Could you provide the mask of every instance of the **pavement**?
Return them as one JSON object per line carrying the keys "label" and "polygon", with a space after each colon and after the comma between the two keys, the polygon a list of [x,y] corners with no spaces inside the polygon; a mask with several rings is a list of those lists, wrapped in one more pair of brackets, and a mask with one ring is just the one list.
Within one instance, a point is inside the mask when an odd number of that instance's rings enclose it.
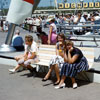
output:
{"label": "pavement", "polygon": [[18,72],[14,74],[10,74],[8,71],[9,67],[10,68],[14,66],[1,65],[0,63],[0,100],[100,100],[100,84],[96,83],[91,83],[83,81],[77,80],[78,86],[80,86],[76,89],[72,89],[71,84],[70,86],[67,84],[69,81],[66,82],[67,86],[65,88],[56,90],[54,88],[52,80],[48,80],[47,82],[43,82],[41,81],[44,75],[40,75],[36,77],[32,77],[29,72],[30,71],[25,70],[21,72]]}
{"label": "pavement", "polygon": [[[35,77],[34,77],[29,73],[30,72],[26,70],[19,72],[18,72],[14,74],[9,73],[8,69],[11,68],[15,67],[15,64],[10,60],[9,62],[8,60],[2,61],[2,58],[0,58],[0,100],[100,100],[100,83],[92,83],[84,81],[78,80],[77,79],[78,87],[77,89],[72,89],[70,82],[70,79],[66,80],[66,87],[62,89],[57,89],[59,90],[54,89],[53,82],[56,79],[52,78],[46,82],[43,82],[41,81],[45,74],[46,73],[37,73],[39,74]],[[7,34],[6,32],[0,32],[0,45],[2,45],[5,41]],[[32,34],[36,40],[35,33],[30,33],[22,29],[20,29],[21,31],[21,36],[22,36],[24,40],[24,38],[26,34]],[[1,54],[5,55],[10,56],[10,54],[14,56],[19,54],[21,52],[14,52],[12,53],[0,53]],[[95,66],[99,68],[100,64],[99,62],[95,62]],[[19,29],[18,26],[17,28]]]}

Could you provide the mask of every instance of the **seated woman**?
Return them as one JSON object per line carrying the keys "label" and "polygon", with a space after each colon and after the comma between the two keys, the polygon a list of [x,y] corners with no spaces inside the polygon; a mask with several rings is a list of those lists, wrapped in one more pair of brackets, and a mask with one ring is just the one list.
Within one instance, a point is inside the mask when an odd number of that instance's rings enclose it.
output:
{"label": "seated woman", "polygon": [[59,84],[60,80],[60,78],[59,73],[62,66],[64,62],[64,57],[63,59],[64,55],[65,43],[65,38],[64,34],[60,33],[62,34],[58,34],[57,38],[58,42],[56,45],[56,55],[51,59],[50,63],[49,67],[50,65],[50,68],[48,72],[44,78],[43,77],[42,81],[47,81],[50,76],[51,73],[54,68],[56,74],[57,80],[54,84],[55,85]]}
{"label": "seated woman", "polygon": [[59,89],[60,88],[65,87],[65,83],[64,82],[66,78],[66,77],[70,77],[72,81],[73,89],[77,88],[77,84],[75,80],[75,77],[78,72],[89,70],[87,69],[89,68],[87,60],[84,56],[80,49],[79,49],[75,47],[74,48],[73,42],[68,40],[66,43],[66,52],[64,57],[65,63],[64,63],[62,68],[61,71],[61,75],[62,77],[60,82],[58,86],[55,87],[55,89]]}

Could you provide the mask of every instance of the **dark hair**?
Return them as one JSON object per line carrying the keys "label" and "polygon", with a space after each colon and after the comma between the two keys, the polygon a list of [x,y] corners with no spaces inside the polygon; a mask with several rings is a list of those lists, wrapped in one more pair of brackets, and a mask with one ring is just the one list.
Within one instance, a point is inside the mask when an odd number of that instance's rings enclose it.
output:
{"label": "dark hair", "polygon": [[33,37],[30,35],[26,35],[25,37],[25,41],[32,42],[33,41]]}
{"label": "dark hair", "polygon": [[64,34],[63,33],[59,33],[57,36],[57,41],[58,39],[58,35],[59,37],[60,35],[61,39],[62,37],[65,42],[66,38]]}
{"label": "dark hair", "polygon": [[52,19],[51,22],[55,22],[55,19]]}
{"label": "dark hair", "polygon": [[59,35],[63,40],[64,50],[66,47],[66,41],[65,43],[66,38],[64,34],[63,33],[59,33],[57,36],[57,42],[58,40]]}

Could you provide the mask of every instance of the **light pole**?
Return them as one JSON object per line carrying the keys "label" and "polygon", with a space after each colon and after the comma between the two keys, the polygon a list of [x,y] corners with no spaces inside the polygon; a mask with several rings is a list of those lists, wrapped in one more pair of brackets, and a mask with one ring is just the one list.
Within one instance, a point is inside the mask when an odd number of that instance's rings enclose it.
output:
{"label": "light pole", "polygon": [[82,15],[83,13],[83,4],[84,0],[80,0],[80,2],[82,6]]}
{"label": "light pole", "polygon": [[52,0],[50,0],[50,6],[52,6]]}
{"label": "light pole", "polygon": [[0,7],[1,17],[2,15],[3,4],[2,0],[0,2],[1,9]]}
{"label": "light pole", "polygon": [[75,6],[74,15],[76,14],[77,10],[77,0],[75,0],[75,4],[76,2]]}
{"label": "light pole", "polygon": [[68,0],[63,0],[64,3],[68,2],[66,1]]}
{"label": "light pole", "polygon": [[55,8],[58,9],[57,0],[53,1],[55,2]]}

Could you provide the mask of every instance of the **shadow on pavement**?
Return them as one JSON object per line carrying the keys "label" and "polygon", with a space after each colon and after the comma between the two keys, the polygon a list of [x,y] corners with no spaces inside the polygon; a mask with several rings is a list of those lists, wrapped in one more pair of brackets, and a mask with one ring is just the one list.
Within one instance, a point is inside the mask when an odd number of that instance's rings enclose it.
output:
{"label": "shadow on pavement", "polygon": [[[90,82],[77,79],[76,80],[77,85],[78,83],[78,87],[85,85],[90,84]],[[72,82],[70,78],[68,76],[65,81],[66,85],[66,87],[71,88],[72,88]]]}
{"label": "shadow on pavement", "polygon": [[[27,76],[27,78],[31,77],[36,78],[34,77],[38,78],[41,78],[41,82],[43,77],[44,78],[46,74],[42,72],[34,73],[26,72],[28,73],[25,73],[19,76]],[[56,81],[56,77],[51,77],[46,81],[48,82],[42,82],[45,84],[42,86],[47,86],[55,83]],[[78,87],[92,83],[87,81],[76,79],[76,81],[78,85]],[[65,81],[67,89],[68,88],[72,88],[72,85],[71,78],[67,77]]]}

